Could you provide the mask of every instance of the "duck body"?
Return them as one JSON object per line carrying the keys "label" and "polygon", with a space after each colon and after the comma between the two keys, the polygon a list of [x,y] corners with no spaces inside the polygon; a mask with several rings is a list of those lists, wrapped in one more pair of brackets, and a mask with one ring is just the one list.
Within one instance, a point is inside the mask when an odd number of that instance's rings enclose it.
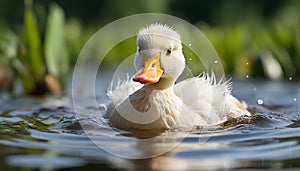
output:
{"label": "duck body", "polygon": [[135,66],[137,73],[132,79],[126,80],[120,84],[113,90],[108,91],[108,95],[114,105],[114,109],[109,114],[109,121],[112,126],[120,129],[134,132],[137,131],[162,131],[170,129],[189,129],[195,126],[205,126],[218,124],[230,118],[234,118],[243,115],[250,115],[245,106],[232,96],[230,83],[222,81],[216,82],[213,74],[210,76],[203,74],[202,76],[190,78],[175,84],[176,79],[180,76],[185,66],[185,59],[182,52],[182,47],[179,34],[168,26],[159,24],[153,24],[140,30],[137,38],[138,50],[135,59]]}
{"label": "duck body", "polygon": [[[226,84],[212,84],[209,77],[204,76],[200,77],[195,77],[182,81],[167,89],[158,89],[154,86],[145,86],[141,87],[130,80],[125,81],[124,83],[119,85],[120,87],[107,93],[117,107],[114,108],[110,115],[109,120],[112,125],[120,129],[130,131],[162,131],[170,129],[190,129],[196,126],[204,126],[215,125],[225,121],[228,119],[238,117],[242,115],[250,115],[244,104],[240,103],[237,99],[230,94],[230,85]],[[121,90],[128,89],[125,87],[129,87],[134,90],[124,92]],[[153,116],[148,120],[144,120],[150,117],[149,115]]]}

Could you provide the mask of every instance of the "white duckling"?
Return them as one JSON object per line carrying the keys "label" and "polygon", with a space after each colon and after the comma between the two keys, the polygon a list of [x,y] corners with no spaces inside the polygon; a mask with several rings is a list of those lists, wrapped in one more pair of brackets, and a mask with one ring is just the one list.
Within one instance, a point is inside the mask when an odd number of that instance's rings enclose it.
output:
{"label": "white duckling", "polygon": [[174,128],[192,128],[195,126],[206,126],[220,123],[228,119],[250,114],[244,105],[231,95],[231,90],[230,83],[221,81],[217,83],[213,75],[210,77],[204,74],[200,77],[196,77],[190,78],[175,84],[175,82],[182,73],[185,67],[185,58],[182,51],[182,45],[179,33],[169,26],[160,24],[152,24],[143,28],[138,32],[137,39],[138,50],[135,56],[134,64],[137,71],[133,78],[122,83],[113,90],[108,91],[108,95],[112,101],[115,107],[110,114],[109,121],[111,125],[117,128],[129,131],[162,131]]}

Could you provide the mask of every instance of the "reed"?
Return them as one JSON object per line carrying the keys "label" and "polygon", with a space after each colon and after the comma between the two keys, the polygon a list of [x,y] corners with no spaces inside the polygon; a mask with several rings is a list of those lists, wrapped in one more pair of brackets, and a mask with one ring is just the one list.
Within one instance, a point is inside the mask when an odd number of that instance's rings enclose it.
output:
{"label": "reed", "polygon": [[[47,17],[47,22],[44,27],[40,27],[39,22],[33,8],[33,4],[32,0],[24,0],[24,18],[23,22],[24,28],[22,34],[19,35],[10,30],[5,32],[5,35],[1,42],[3,46],[1,48],[2,56],[6,57],[9,66],[12,79],[9,79],[10,85],[14,85],[18,82],[21,82],[24,94],[49,94],[60,95],[64,94],[64,90],[68,76],[69,68],[69,57],[66,43],[65,28],[65,17],[63,9],[56,4],[53,3],[50,7],[49,13]],[[41,30],[40,28],[45,28],[45,30]]]}

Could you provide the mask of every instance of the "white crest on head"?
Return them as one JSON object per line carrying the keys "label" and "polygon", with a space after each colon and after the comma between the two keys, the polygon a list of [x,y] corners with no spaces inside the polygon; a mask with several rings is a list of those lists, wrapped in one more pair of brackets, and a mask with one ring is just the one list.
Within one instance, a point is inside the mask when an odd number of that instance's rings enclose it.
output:
{"label": "white crest on head", "polygon": [[181,42],[181,37],[179,33],[173,29],[173,27],[166,25],[166,24],[154,23],[140,29],[138,33],[139,38],[141,36],[143,37],[151,35],[154,36],[159,36],[164,37],[175,40],[176,41]]}

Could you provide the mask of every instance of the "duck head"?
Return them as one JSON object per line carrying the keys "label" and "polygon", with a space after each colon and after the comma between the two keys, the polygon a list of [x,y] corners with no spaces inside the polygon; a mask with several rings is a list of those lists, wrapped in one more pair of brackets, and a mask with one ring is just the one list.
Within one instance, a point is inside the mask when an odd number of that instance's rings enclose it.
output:
{"label": "duck head", "polygon": [[137,46],[138,46],[134,62],[135,68],[137,72],[133,78],[133,80],[142,84],[149,85],[154,85],[158,86],[162,88],[167,88],[172,86],[176,80],[181,74],[185,67],[185,60],[184,56],[182,52],[182,46],[180,37],[179,33],[172,28],[166,25],[158,24],[153,24],[141,29],[138,33],[137,38]]}

